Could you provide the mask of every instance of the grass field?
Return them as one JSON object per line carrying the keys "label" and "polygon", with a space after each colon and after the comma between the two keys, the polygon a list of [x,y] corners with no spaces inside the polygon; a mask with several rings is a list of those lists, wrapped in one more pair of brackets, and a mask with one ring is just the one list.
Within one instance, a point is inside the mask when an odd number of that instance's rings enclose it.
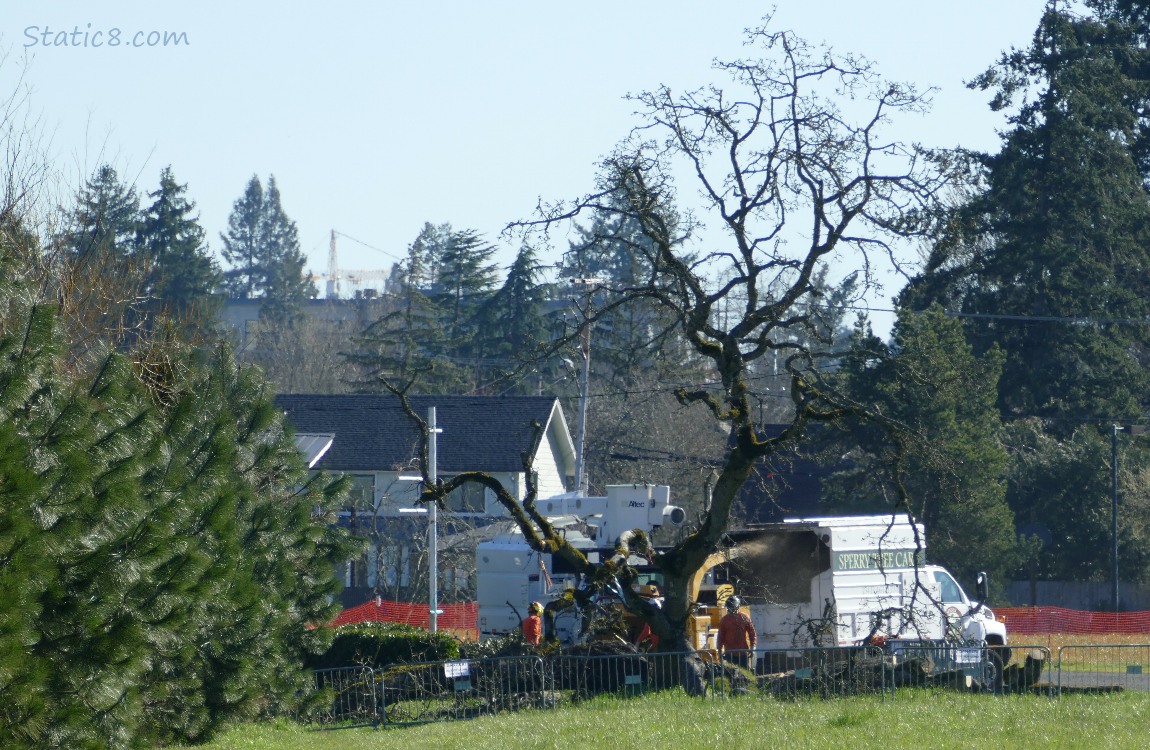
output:
{"label": "grass field", "polygon": [[1046,634],[1042,635],[1027,635],[1011,636],[1010,640],[1012,644],[1031,646],[1043,646],[1049,648],[1052,654],[1056,659],[1058,648],[1065,646],[1092,645],[1104,646],[1109,645],[1142,645],[1150,643],[1150,634]]}
{"label": "grass field", "polygon": [[209,745],[206,750],[459,750],[540,750],[544,749],[647,750],[722,750],[774,748],[781,750],[882,748],[886,750],[932,750],[989,746],[994,750],[1080,748],[1115,750],[1145,748],[1150,742],[1150,695],[1130,693],[1062,697],[1061,701],[1031,696],[999,696],[902,690],[895,698],[884,701],[874,697],[821,700],[780,701],[760,698],[698,699],[666,693],[630,699],[599,699],[578,707],[551,711],[526,711],[464,721],[375,731],[370,729],[319,731],[288,724],[239,726]]}

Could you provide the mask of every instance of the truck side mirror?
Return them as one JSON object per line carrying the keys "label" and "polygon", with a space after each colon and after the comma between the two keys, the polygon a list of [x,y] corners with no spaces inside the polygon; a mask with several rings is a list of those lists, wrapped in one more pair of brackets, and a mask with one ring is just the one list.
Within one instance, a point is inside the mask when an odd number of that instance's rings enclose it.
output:
{"label": "truck side mirror", "polygon": [[984,572],[979,572],[976,576],[976,593],[980,604],[985,602],[989,598],[988,585],[988,575]]}

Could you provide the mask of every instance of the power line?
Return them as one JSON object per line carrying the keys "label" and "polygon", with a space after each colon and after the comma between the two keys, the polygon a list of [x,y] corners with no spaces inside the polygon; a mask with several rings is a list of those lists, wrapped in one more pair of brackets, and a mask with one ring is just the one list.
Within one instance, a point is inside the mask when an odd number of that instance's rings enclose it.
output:
{"label": "power line", "polygon": [[[960,318],[1015,321],[1024,322],[1046,322],[1084,324],[1109,324],[1142,325],[1150,324],[1150,318],[1110,318],[1071,316],[1033,315],[980,313],[972,313],[949,310],[943,310],[944,314],[949,317]],[[900,310],[891,308],[881,308],[857,305],[814,305],[822,309],[897,314]],[[926,312],[920,309],[911,312],[920,314]]]}

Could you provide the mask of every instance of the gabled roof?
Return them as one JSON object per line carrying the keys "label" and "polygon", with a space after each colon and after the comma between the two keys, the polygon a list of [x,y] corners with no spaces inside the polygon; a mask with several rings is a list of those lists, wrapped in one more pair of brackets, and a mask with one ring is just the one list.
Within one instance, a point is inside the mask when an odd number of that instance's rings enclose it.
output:
{"label": "gabled roof", "polygon": [[[521,454],[530,448],[533,435],[532,423],[537,422],[545,428],[561,427],[566,437],[566,426],[558,401],[553,397],[414,396],[408,399],[417,414],[426,421],[428,407],[435,406],[439,430],[437,466],[439,471],[449,473],[472,470],[495,472],[522,472]],[[418,451],[418,430],[402,410],[398,398],[388,395],[353,394],[333,395],[303,394],[280,394],[275,400],[297,433],[330,433],[336,435],[334,441],[317,465],[317,469],[333,471],[370,471],[413,470],[409,463]]]}
{"label": "gabled roof", "polygon": [[315,434],[302,432],[297,432],[294,437],[295,443],[308,465],[309,469],[315,466],[331,446],[334,440],[334,434],[328,433]]}

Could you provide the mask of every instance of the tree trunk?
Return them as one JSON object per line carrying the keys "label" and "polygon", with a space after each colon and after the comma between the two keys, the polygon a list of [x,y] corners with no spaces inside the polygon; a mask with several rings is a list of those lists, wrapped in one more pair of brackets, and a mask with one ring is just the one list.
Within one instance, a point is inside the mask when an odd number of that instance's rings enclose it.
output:
{"label": "tree trunk", "polygon": [[705,697],[708,683],[706,678],[707,672],[707,667],[700,656],[695,650],[685,630],[680,630],[672,636],[664,650],[680,655],[680,670],[684,689],[689,696]]}

